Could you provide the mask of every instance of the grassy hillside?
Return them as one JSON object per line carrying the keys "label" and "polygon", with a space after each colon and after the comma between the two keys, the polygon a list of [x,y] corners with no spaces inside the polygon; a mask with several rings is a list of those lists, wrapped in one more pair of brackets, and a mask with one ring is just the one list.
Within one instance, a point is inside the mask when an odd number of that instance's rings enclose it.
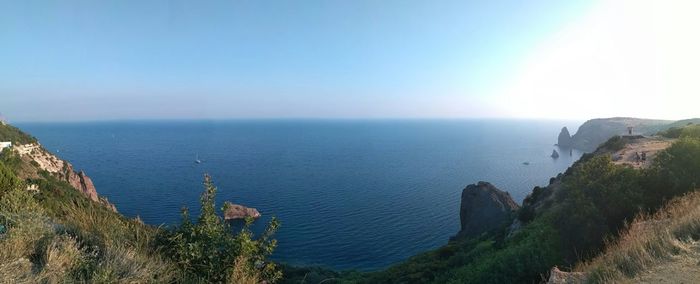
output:
{"label": "grassy hillside", "polygon": [[700,138],[700,124],[696,124],[692,122],[688,122],[687,124],[680,126],[675,126],[665,130],[658,133],[658,135],[669,138]]}
{"label": "grassy hillside", "polygon": [[637,282],[644,281],[647,276],[651,276],[650,282],[666,281],[666,283],[690,283],[700,277],[700,271],[697,267],[698,258],[700,254],[700,245],[698,241],[700,237],[700,192],[693,192],[673,200],[654,214],[641,214],[624,231],[616,242],[610,244],[603,254],[589,262],[580,264],[575,270],[586,272],[588,282],[599,283]]}
{"label": "grassy hillside", "polygon": [[[37,166],[8,150],[0,154],[0,282],[103,282],[162,283],[185,282],[258,283],[262,281],[292,283],[530,283],[546,279],[548,270],[554,266],[564,268],[577,266],[591,272],[589,281],[598,282],[631,277],[669,255],[678,255],[679,242],[698,238],[697,225],[691,216],[681,218],[682,212],[689,212],[700,180],[700,136],[680,135],[678,141],[658,154],[649,168],[637,169],[614,164],[607,153],[625,143],[624,139],[611,140],[595,153],[586,155],[548,186],[535,188],[518,214],[520,229],[513,231],[506,227],[471,238],[456,240],[436,250],[419,255],[383,271],[368,273],[340,272],[308,267],[284,267],[285,279],[275,264],[266,259],[277,245],[272,236],[279,224],[274,220],[266,232],[256,239],[247,228],[235,233],[222,219],[214,205],[216,190],[209,178],[205,178],[204,189],[201,200],[202,214],[193,222],[185,209],[182,225],[171,228],[156,228],[123,216],[87,198],[68,184],[45,171],[26,179],[17,178],[27,169]],[[663,208],[665,202],[686,194],[692,197],[684,210],[678,202]],[[647,227],[661,218],[671,219],[666,227]],[[628,229],[627,222],[641,214],[645,216]],[[27,190],[28,185],[38,185],[38,192]],[[634,231],[643,226],[650,232]],[[647,237],[628,241],[639,234]],[[663,228],[669,229],[666,235],[660,233]],[[607,248],[608,254],[600,255]]]}
{"label": "grassy hillside", "polygon": [[37,142],[36,138],[24,133],[20,130],[12,125],[0,123],[0,142],[11,142],[14,144],[24,144],[35,143]]}
{"label": "grassy hillside", "polygon": [[[262,236],[255,238],[247,226],[237,233],[219,216],[219,210],[213,207],[216,190],[208,177],[205,181],[205,189],[202,195],[202,213],[194,223],[184,211],[182,225],[172,228],[152,227],[134,219],[129,219],[86,197],[66,182],[59,180],[50,173],[34,168],[30,169],[41,174],[36,178],[20,179],[22,172],[37,165],[19,158],[15,152],[6,150],[0,154],[0,283],[205,283],[209,282],[228,283],[259,283],[264,280],[272,283],[280,279],[281,275],[275,264],[266,259],[277,245],[272,236],[279,224],[276,219]],[[30,137],[13,128],[4,127],[3,135],[10,133],[20,141],[31,142]],[[27,190],[29,185],[38,185],[38,191]]]}

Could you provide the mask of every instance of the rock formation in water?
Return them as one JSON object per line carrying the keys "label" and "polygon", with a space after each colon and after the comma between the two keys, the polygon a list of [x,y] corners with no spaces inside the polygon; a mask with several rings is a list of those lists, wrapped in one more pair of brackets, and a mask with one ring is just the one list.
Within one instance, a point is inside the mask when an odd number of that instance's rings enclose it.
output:
{"label": "rock formation in water", "polygon": [[224,218],[227,220],[244,219],[248,217],[251,217],[255,219],[259,218],[261,215],[256,208],[249,208],[241,205],[235,204],[229,202],[225,202],[224,207]]}
{"label": "rock formation in water", "polygon": [[476,236],[493,229],[499,228],[512,221],[514,213],[519,207],[509,194],[496,188],[490,183],[482,181],[476,184],[469,185],[462,191],[460,213],[461,228],[456,238],[472,236]]}
{"label": "rock formation in water", "polygon": [[555,150],[554,149],[551,155],[551,157],[555,159],[558,158],[559,158],[560,154],[559,156],[559,153]]}
{"label": "rock formation in water", "polygon": [[572,138],[569,131],[567,127],[563,127],[558,137],[558,141],[557,145],[561,147],[571,147],[572,145]]}

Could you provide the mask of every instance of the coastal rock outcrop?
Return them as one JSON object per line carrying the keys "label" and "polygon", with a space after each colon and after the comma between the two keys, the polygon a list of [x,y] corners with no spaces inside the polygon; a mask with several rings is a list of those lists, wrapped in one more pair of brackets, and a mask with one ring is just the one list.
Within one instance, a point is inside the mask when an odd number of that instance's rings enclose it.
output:
{"label": "coastal rock outcrop", "polygon": [[251,217],[257,220],[261,215],[256,208],[252,208],[246,207],[241,205],[235,204],[228,202],[224,202],[224,216],[225,220],[246,219],[244,218]]}
{"label": "coastal rock outcrop", "polygon": [[547,284],[567,284],[582,283],[586,282],[587,274],[580,272],[564,272],[560,270],[555,266],[550,271],[550,275]]}
{"label": "coastal rock outcrop", "polygon": [[488,182],[481,181],[476,184],[468,185],[462,192],[460,210],[460,216],[461,228],[456,238],[479,235],[485,232],[499,227],[504,225],[512,220],[514,211],[518,209],[518,205],[507,192],[500,190]]}
{"label": "coastal rock outcrop", "polygon": [[72,164],[66,163],[65,171],[63,173],[65,180],[84,195],[93,201],[99,202],[98,194],[91,179],[82,171],[78,172],[74,171]]}
{"label": "coastal rock outcrop", "polygon": [[572,145],[572,138],[569,131],[567,127],[563,127],[558,137],[558,141],[557,145],[561,147],[571,147]]}
{"label": "coastal rock outcrop", "polygon": [[[83,171],[76,172],[70,163],[59,158],[45,150],[39,143],[31,143],[27,144],[17,145],[14,149],[20,156],[21,158],[34,165],[39,169],[50,173],[59,179],[67,182],[73,187],[92,201],[99,203],[116,212],[116,207],[105,198],[99,196],[93,183],[89,176]],[[36,172],[32,174],[26,173],[28,177],[35,178],[39,176]]]}
{"label": "coastal rock outcrop", "polygon": [[554,149],[551,155],[551,157],[555,159],[559,158],[560,154],[559,156],[559,153],[555,150]]}

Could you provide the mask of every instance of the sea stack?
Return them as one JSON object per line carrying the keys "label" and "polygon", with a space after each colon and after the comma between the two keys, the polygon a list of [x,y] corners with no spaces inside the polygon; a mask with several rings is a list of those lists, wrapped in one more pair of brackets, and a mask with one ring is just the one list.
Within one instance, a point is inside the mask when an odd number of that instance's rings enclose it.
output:
{"label": "sea stack", "polygon": [[557,145],[561,147],[572,147],[573,145],[573,140],[567,128],[568,127],[563,127],[558,137],[558,141]]}
{"label": "sea stack", "polygon": [[463,189],[461,197],[460,214],[461,229],[455,238],[460,238],[470,236],[477,236],[490,230],[496,229],[512,221],[514,212],[519,208],[518,204],[513,200],[509,193],[500,190],[488,182],[482,181],[476,184],[472,184]]}
{"label": "sea stack", "polygon": [[559,153],[555,150],[554,149],[551,155],[551,157],[555,159],[558,158],[559,158]]}

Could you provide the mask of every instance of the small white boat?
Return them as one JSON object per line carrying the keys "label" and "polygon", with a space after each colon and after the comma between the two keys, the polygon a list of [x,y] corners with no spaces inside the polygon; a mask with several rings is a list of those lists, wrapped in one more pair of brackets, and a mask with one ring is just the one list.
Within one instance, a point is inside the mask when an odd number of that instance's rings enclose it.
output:
{"label": "small white boat", "polygon": [[201,164],[201,160],[199,158],[197,153],[195,161],[196,164]]}

